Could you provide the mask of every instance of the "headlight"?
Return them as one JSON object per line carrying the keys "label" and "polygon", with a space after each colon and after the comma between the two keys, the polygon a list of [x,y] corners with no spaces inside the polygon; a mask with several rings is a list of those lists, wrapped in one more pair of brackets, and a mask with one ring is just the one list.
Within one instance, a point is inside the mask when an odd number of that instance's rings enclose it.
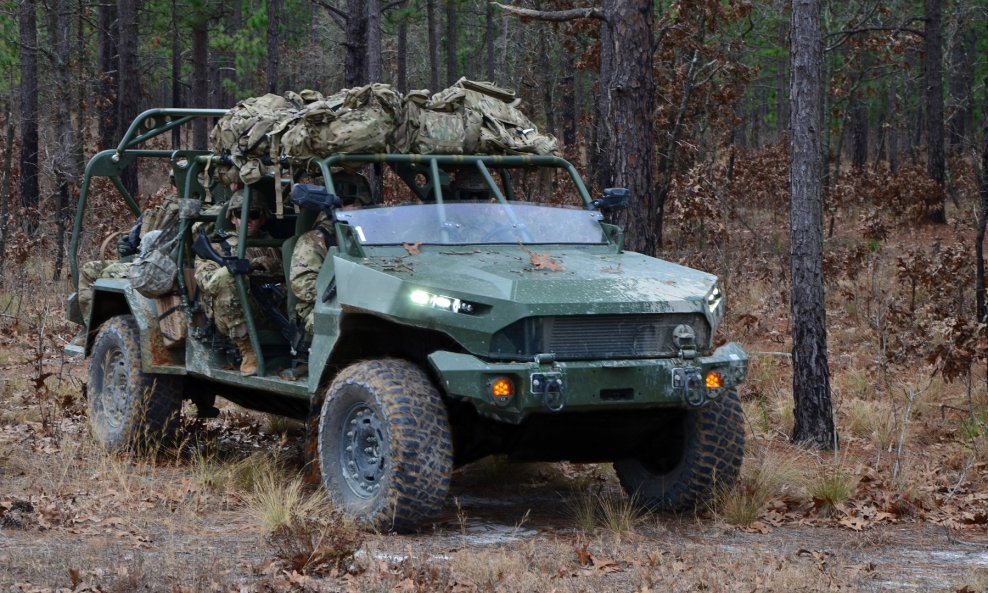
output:
{"label": "headlight", "polygon": [[472,314],[476,311],[476,306],[472,303],[457,298],[435,294],[422,290],[415,290],[410,293],[409,298],[414,304],[457,313]]}
{"label": "headlight", "polygon": [[706,300],[707,305],[710,312],[713,313],[722,305],[723,299],[723,293],[719,285],[715,285],[712,291],[707,295]]}

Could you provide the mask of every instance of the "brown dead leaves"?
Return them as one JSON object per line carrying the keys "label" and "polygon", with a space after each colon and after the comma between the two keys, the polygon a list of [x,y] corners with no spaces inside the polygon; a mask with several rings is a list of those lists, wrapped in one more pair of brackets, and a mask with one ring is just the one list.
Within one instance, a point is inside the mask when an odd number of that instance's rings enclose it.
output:
{"label": "brown dead leaves", "polygon": [[609,559],[598,557],[589,551],[589,542],[585,541],[574,546],[578,567],[574,568],[558,567],[556,578],[564,578],[602,576],[622,571],[626,568],[624,563]]}
{"label": "brown dead leaves", "polygon": [[566,270],[565,269],[560,262],[551,257],[550,253],[545,253],[539,254],[534,252],[530,252],[530,259],[533,270],[561,272]]}

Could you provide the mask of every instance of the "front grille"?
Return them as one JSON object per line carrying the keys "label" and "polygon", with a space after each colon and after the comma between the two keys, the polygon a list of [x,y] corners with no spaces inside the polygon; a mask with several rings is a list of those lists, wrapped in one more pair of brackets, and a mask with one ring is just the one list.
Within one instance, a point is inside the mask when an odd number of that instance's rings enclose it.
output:
{"label": "front grille", "polygon": [[558,360],[567,360],[670,357],[678,355],[678,349],[673,342],[673,330],[680,324],[691,325],[696,335],[696,347],[702,353],[710,348],[710,329],[705,317],[700,314],[677,313],[664,314],[593,315],[528,318],[515,323],[496,334],[492,343],[492,356],[530,357],[540,353],[553,353]]}

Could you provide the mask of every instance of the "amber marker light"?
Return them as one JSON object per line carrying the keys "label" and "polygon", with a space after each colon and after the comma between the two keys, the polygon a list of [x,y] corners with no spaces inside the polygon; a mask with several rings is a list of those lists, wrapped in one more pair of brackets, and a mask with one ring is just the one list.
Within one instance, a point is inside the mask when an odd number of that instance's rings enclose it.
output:
{"label": "amber marker light", "polygon": [[723,388],[724,384],[723,378],[719,372],[715,371],[709,371],[706,376],[705,380],[706,388],[709,389],[718,389]]}
{"label": "amber marker light", "polygon": [[497,404],[502,406],[508,404],[514,395],[515,389],[513,381],[507,377],[497,377],[490,383],[490,391],[493,399]]}

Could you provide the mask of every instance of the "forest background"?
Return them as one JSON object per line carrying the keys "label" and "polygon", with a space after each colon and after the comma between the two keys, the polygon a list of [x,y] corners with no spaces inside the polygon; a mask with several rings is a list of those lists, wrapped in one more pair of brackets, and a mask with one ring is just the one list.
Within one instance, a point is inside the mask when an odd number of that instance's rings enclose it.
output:
{"label": "forest background", "polygon": [[[943,526],[949,536],[987,537],[988,416],[983,244],[986,217],[988,2],[981,0],[822,1],[823,76],[822,265],[839,454],[813,455],[787,445],[793,425],[789,240],[790,3],[783,0],[601,0],[521,0],[499,4],[477,0],[47,0],[0,0],[0,319],[3,413],[0,417],[0,476],[17,485],[0,496],[0,519],[11,516],[19,500],[31,503],[35,528],[74,530],[71,511],[90,512],[97,495],[37,481],[52,471],[31,458],[39,450],[78,460],[86,452],[66,426],[84,424],[80,372],[59,355],[77,328],[65,322],[67,234],[86,160],[100,150],[114,147],[138,112],[151,107],[230,107],[244,97],[311,88],[325,93],[374,81],[436,91],[464,76],[516,89],[528,116],[556,137],[596,191],[615,186],[630,187],[634,201],[624,220],[631,248],[719,274],[729,297],[721,339],[742,342],[752,354],[751,378],[741,391],[749,423],[749,455],[740,484],[713,513],[714,519],[758,534],[794,524],[824,524],[853,532],[902,523]],[[234,486],[207,480],[197,504],[228,509],[244,502]],[[107,208],[81,258],[96,258],[99,239],[128,225],[125,209]],[[145,169],[124,182],[145,203],[159,197],[165,173]],[[641,556],[628,590],[661,580],[662,570]],[[843,585],[864,577],[832,561],[812,567]],[[54,582],[0,548],[13,576]],[[377,576],[428,587],[435,583],[405,567]],[[988,573],[959,572],[958,591],[988,586]],[[609,571],[580,541],[575,547],[578,566]],[[142,467],[138,490],[160,490],[158,469]],[[256,438],[256,421],[225,420],[229,429]],[[206,127],[171,141],[206,147]],[[730,578],[772,584],[769,576],[741,571]],[[551,561],[538,556],[533,573],[555,574]],[[615,478],[593,474],[591,481],[609,493]],[[206,462],[184,459],[199,479]],[[459,501],[450,522],[464,524]],[[185,578],[209,580],[205,569]]]}

